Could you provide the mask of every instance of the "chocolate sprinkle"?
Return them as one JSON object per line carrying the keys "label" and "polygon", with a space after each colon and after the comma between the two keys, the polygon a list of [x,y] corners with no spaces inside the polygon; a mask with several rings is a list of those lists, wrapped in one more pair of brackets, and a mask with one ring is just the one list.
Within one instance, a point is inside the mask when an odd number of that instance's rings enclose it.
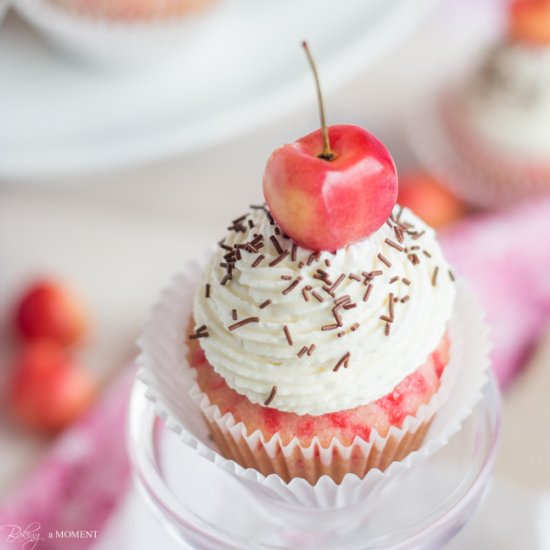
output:
{"label": "chocolate sprinkle", "polygon": [[278,256],[270,262],[269,262],[268,266],[272,267],[276,265],[282,261],[289,254],[288,250],[285,250]]}
{"label": "chocolate sprinkle", "polygon": [[335,300],[334,303],[337,306],[351,301],[351,298],[349,294],[340,297]]}
{"label": "chocolate sprinkle", "polygon": [[312,294],[315,299],[320,302],[323,302],[324,300],[314,289],[311,294]]}
{"label": "chocolate sprinkle", "polygon": [[403,277],[402,282],[405,284],[409,286],[411,285],[411,281],[409,279],[405,278],[404,279]]}
{"label": "chocolate sprinkle", "polygon": [[302,279],[302,277],[297,277],[289,286],[282,291],[282,294],[285,295],[289,294],[292,290],[298,286]]}
{"label": "chocolate sprinkle", "polygon": [[404,239],[404,236],[403,231],[400,227],[396,226],[393,228],[395,235],[399,243],[403,243]]}
{"label": "chocolate sprinkle", "polygon": [[205,286],[205,297],[208,298],[210,297],[210,284],[207,283]]}
{"label": "chocolate sprinkle", "polygon": [[258,306],[260,308],[258,309],[263,309],[272,303],[272,300],[268,299],[267,299]]}
{"label": "chocolate sprinkle", "polygon": [[423,250],[424,255],[428,257],[429,258],[433,257],[432,256],[427,250]]}
{"label": "chocolate sprinkle", "polygon": [[372,284],[368,284],[364,295],[363,298],[363,302],[367,302],[369,298],[370,294],[372,290]]}
{"label": "chocolate sprinkle", "polygon": [[348,278],[356,281],[361,282],[361,278],[358,276],[352,273],[350,273],[348,277]]}
{"label": "chocolate sprinkle", "polygon": [[260,254],[254,261],[251,265],[252,268],[254,268],[258,266],[261,263],[265,257],[265,256]]}
{"label": "chocolate sprinkle", "polygon": [[379,253],[377,254],[378,259],[388,267],[391,267],[392,265],[391,263],[383,254]]}
{"label": "chocolate sprinkle", "polygon": [[232,320],[236,321],[238,317],[237,314],[237,310],[235,309],[233,309],[231,313],[232,319]]}
{"label": "chocolate sprinkle", "polygon": [[437,283],[437,278],[439,270],[439,267],[436,266],[433,272],[432,279],[432,285],[435,287]]}
{"label": "chocolate sprinkle", "polygon": [[414,266],[420,263],[420,260],[417,254],[413,253],[408,255],[408,258]]}
{"label": "chocolate sprinkle", "polygon": [[291,249],[291,259],[294,263],[296,261],[297,253],[297,245],[294,243],[293,242]]}
{"label": "chocolate sprinkle", "polygon": [[400,278],[399,276],[395,276],[390,279],[389,284],[392,284],[398,281]]}
{"label": "chocolate sprinkle", "polygon": [[387,322],[386,322],[385,326],[384,333],[386,336],[389,336],[391,328],[391,324]]}
{"label": "chocolate sprinkle", "polygon": [[354,323],[350,328],[351,328],[351,331],[356,331],[359,327],[360,326],[358,322]]}
{"label": "chocolate sprinkle", "polygon": [[207,330],[207,326],[206,325],[202,325],[195,330],[194,334],[189,335],[189,339],[194,340],[192,339],[197,339],[207,337],[209,337],[209,334]]}
{"label": "chocolate sprinkle", "polygon": [[209,333],[207,332],[202,332],[204,333],[191,334],[189,337],[190,340],[202,338],[209,337]]}
{"label": "chocolate sprinkle", "polygon": [[450,280],[454,282],[455,281],[455,277],[453,272],[449,268],[448,273]]}
{"label": "chocolate sprinkle", "polygon": [[404,208],[403,206],[400,206],[398,213],[395,219],[396,223],[398,223],[400,222],[400,218],[403,212]]}
{"label": "chocolate sprinkle", "polygon": [[315,252],[310,254],[306,262],[308,266],[311,266],[314,260],[318,259],[319,253],[317,252]]}
{"label": "chocolate sprinkle", "polygon": [[310,356],[311,356],[316,347],[316,345],[315,344],[311,344],[309,348],[308,347],[307,355]]}
{"label": "chocolate sprinkle", "polygon": [[401,299],[401,303],[405,303],[411,298],[409,297],[411,296],[407,295]]}
{"label": "chocolate sprinkle", "polygon": [[270,393],[266,400],[264,401],[264,405],[268,407],[275,397],[277,392],[277,387],[275,384],[272,388]]}
{"label": "chocolate sprinkle", "polygon": [[292,346],[293,344],[293,340],[291,335],[287,326],[285,325],[283,328],[284,333],[287,340],[288,344]]}
{"label": "chocolate sprinkle", "polygon": [[260,321],[259,317],[250,317],[243,319],[240,321],[229,326],[228,330],[232,331],[245,325],[251,323],[258,322]]}
{"label": "chocolate sprinkle", "polygon": [[323,331],[334,330],[340,327],[338,326],[341,326],[336,323],[333,324],[327,325],[322,326],[321,329]]}
{"label": "chocolate sprinkle", "polygon": [[404,250],[403,247],[388,238],[386,238],[384,242],[390,246],[401,252]]}
{"label": "chocolate sprinkle", "polygon": [[273,235],[272,234],[269,238],[271,242],[272,242],[277,253],[278,254],[282,254],[283,250],[279,242],[275,236]]}
{"label": "chocolate sprinkle", "polygon": [[348,367],[350,356],[350,352],[348,352],[343,356],[342,356],[333,369],[332,368],[333,372],[337,372],[343,365],[345,369],[346,368]]}

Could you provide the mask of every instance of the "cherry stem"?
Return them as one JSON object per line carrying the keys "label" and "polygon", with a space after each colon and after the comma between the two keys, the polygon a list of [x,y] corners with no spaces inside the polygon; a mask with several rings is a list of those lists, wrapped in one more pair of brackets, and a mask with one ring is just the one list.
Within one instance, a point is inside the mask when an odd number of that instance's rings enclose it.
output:
{"label": "cherry stem", "polygon": [[312,56],[306,41],[302,41],[302,46],[304,49],[314,76],[318,100],[323,140],[323,150],[318,156],[323,159],[329,161],[335,158],[330,148],[330,144],[328,130],[326,123],[324,106],[320,83],[315,63]]}

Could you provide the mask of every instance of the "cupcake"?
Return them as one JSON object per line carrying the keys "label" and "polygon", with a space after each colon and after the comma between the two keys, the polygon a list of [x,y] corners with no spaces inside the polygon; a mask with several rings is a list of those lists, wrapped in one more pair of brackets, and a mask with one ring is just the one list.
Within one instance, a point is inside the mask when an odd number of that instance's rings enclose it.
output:
{"label": "cupcake", "polygon": [[151,0],[101,0],[97,1],[81,0],[49,0],[55,5],[66,10],[95,18],[123,21],[143,21],[184,15],[199,9],[208,3],[207,0],[171,0],[167,1]]}
{"label": "cupcake", "polygon": [[550,76],[550,0],[516,0],[511,6],[507,35],[497,44],[493,46],[475,72],[445,98],[443,109],[443,122],[448,131],[450,141],[457,153],[479,176],[485,189],[465,192],[475,203],[478,195],[483,203],[505,203],[531,194],[550,190]]}
{"label": "cupcake", "polygon": [[447,331],[455,297],[454,277],[441,251],[434,231],[411,212],[395,204],[398,183],[393,162],[385,147],[364,129],[354,126],[331,126],[329,151],[324,151],[323,132],[317,131],[275,151],[268,163],[264,179],[265,205],[254,206],[229,224],[227,234],[217,245],[197,286],[192,315],[188,321],[188,364],[196,379],[195,396],[219,451],[227,458],[264,475],[276,474],[286,481],[302,477],[314,485],[325,473],[338,484],[348,472],[363,478],[373,467],[382,470],[420,447],[436,411],[432,403],[439,390],[452,347]]}

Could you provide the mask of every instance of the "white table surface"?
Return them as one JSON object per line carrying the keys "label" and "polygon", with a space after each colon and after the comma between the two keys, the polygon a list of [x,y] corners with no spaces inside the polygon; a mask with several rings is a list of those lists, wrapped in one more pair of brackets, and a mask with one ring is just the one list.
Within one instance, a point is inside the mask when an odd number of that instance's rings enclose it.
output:
{"label": "white table surface", "polygon": [[[8,361],[12,350],[6,329],[13,297],[32,277],[45,273],[59,276],[71,282],[87,299],[94,328],[79,359],[106,381],[135,354],[134,341],[147,311],[160,289],[185,262],[223,235],[227,220],[236,217],[247,205],[261,200],[261,176],[266,159],[274,148],[310,131],[318,126],[313,87],[311,104],[235,140],[192,155],[120,171],[87,176],[56,181],[41,189],[0,182],[0,335],[0,364]],[[496,0],[481,8],[478,1],[447,0],[416,34],[374,66],[326,97],[329,122],[354,122],[369,127],[389,145],[401,170],[415,164],[403,134],[403,123],[417,101],[468,62],[477,45],[495,30],[488,17],[494,10]],[[550,385],[550,349],[545,349],[536,363],[507,395],[505,403],[506,430],[497,466],[495,489],[480,514],[450,548],[519,548],[550,548],[550,535],[541,518],[550,523],[548,498],[543,491],[550,491],[550,457],[548,427],[539,425],[542,418],[550,418],[550,408],[544,395]],[[131,493],[103,534],[100,550],[127,548],[153,548],[156,526],[139,500]],[[0,409],[0,495],[19,482],[37,460],[47,441],[25,437],[10,427]],[[138,541],[129,525],[149,525]],[[8,370],[0,369],[0,390]]]}

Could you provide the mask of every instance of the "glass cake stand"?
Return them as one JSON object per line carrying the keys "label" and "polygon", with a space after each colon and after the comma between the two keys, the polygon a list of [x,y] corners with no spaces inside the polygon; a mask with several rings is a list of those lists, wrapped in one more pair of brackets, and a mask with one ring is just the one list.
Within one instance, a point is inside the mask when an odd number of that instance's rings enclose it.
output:
{"label": "glass cake stand", "polygon": [[490,479],[498,436],[500,415],[500,399],[497,384],[492,376],[483,391],[483,397],[457,434],[441,449],[411,469],[401,474],[363,501],[352,506],[323,510],[293,507],[278,504],[268,497],[259,497],[250,493],[246,486],[181,442],[178,435],[165,427],[163,420],[155,415],[154,406],[146,397],[144,384],[136,380],[131,397],[129,419],[129,444],[135,480],[143,496],[167,531],[181,543],[181,547],[200,550],[241,549],[267,550],[276,549],[336,549],[341,550],[392,549],[420,549],[439,548],[453,537],[468,521],[482,497]]}

